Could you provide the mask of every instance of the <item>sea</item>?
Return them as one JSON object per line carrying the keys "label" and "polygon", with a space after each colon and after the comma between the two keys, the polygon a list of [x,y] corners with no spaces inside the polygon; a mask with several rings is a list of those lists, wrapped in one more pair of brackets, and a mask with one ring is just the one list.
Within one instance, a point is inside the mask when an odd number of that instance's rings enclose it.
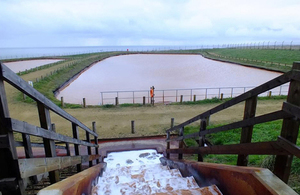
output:
{"label": "sea", "polygon": [[211,47],[210,46],[199,46],[96,46],[74,47],[41,47],[19,48],[0,48],[0,59],[15,59],[22,58],[43,57],[47,57],[60,56],[71,55],[82,54],[102,52],[117,51],[138,51],[142,52],[151,51],[176,50],[197,49],[202,49]]}

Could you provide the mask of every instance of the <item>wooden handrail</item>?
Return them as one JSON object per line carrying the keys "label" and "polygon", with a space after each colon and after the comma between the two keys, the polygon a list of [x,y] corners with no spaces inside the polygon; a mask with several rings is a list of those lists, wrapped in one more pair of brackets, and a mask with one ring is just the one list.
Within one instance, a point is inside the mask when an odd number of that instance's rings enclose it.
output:
{"label": "wooden handrail", "polygon": [[5,65],[1,63],[1,69],[4,80],[20,91],[28,96],[34,100],[41,103],[42,104],[50,110],[69,121],[76,124],[81,128],[86,131],[95,136],[99,136],[98,135],[78,120],[74,117],[59,107],[35,89],[30,86],[27,82],[22,79],[6,66]]}

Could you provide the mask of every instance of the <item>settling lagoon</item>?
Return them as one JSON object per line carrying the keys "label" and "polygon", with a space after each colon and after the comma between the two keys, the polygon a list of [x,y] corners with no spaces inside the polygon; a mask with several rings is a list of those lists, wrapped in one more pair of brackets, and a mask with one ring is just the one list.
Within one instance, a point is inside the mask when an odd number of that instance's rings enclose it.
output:
{"label": "settling lagoon", "polygon": [[[155,100],[156,102],[167,101],[179,101],[178,98],[183,94],[186,101],[190,100],[196,95],[198,99],[217,97],[222,93],[232,96],[236,95],[259,85],[280,75],[281,73],[254,68],[211,60],[205,58],[200,55],[183,55],[161,54],[135,54],[131,55],[123,55],[109,58],[99,62],[94,65],[80,75],[71,83],[56,94],[57,100],[63,97],[65,102],[72,103],[81,104],[84,97],[88,105],[113,104],[115,101],[115,97],[119,97],[119,103],[138,103],[142,102],[142,97],[146,96],[147,102],[149,98],[149,90],[151,86],[155,86],[155,97],[160,98]],[[215,92],[207,92],[213,88]],[[282,88],[279,93],[284,93]]]}

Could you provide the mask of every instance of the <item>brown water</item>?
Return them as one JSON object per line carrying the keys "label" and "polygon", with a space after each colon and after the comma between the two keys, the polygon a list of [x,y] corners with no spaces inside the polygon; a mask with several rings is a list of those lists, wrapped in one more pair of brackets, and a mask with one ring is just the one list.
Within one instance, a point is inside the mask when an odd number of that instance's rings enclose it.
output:
{"label": "brown water", "polygon": [[176,55],[154,54],[136,54],[134,55],[126,55],[108,58],[96,64],[82,74],[73,82],[67,87],[60,92],[57,96],[58,100],[62,95],[65,102],[74,103],[82,103],[82,98],[86,98],[87,104],[101,104],[101,97],[100,92],[111,91],[149,90],[150,86],[155,86],[156,90],[169,89],[201,88],[220,87],[239,87],[256,86],[276,77],[280,75],[281,73],[246,67],[238,65],[209,60],[199,55]]}
{"label": "brown water", "polygon": [[54,59],[45,59],[41,60],[28,60],[24,61],[8,62],[4,63],[6,66],[16,73],[22,71],[28,70],[33,68],[56,62],[60,61],[62,60]]}

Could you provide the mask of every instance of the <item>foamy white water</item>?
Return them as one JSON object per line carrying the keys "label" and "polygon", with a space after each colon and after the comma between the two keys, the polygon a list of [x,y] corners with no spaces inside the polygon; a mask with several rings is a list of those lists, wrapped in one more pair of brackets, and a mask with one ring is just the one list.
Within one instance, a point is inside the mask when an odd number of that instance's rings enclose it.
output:
{"label": "foamy white water", "polygon": [[[167,166],[163,166],[158,159],[164,155],[157,154],[156,150],[140,150],[136,151],[114,152],[109,154],[103,161],[107,163],[107,167],[103,174],[99,179],[96,187],[94,187],[94,195],[109,195],[107,194],[116,195],[151,194],[163,193],[164,194],[180,194],[187,191],[191,194],[201,194],[201,188],[197,184],[193,177],[183,177],[178,169],[174,169],[170,170]],[[203,191],[217,192],[218,188],[214,185],[207,187]]]}
{"label": "foamy white water", "polygon": [[14,72],[17,73],[21,71],[21,72],[27,70],[41,66],[48,64],[54,63],[62,60],[54,59],[45,59],[41,60],[31,60],[21,61],[9,62],[3,63]]}

